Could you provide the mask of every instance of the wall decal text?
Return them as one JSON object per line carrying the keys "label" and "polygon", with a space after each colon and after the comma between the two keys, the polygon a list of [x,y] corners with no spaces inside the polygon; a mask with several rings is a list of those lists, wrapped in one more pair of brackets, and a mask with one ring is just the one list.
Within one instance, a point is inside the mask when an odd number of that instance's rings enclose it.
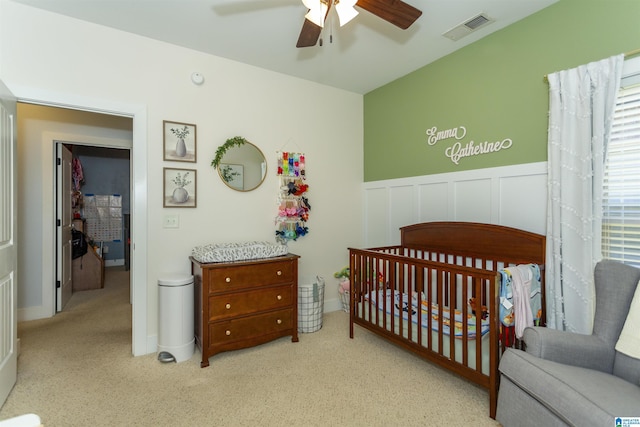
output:
{"label": "wall decal text", "polygon": [[457,140],[454,144],[446,148],[445,154],[451,161],[457,165],[462,158],[497,152],[509,148],[513,145],[513,141],[509,138],[492,142],[487,141],[478,144],[471,140],[465,143],[461,141],[467,134],[467,130],[465,126],[460,126],[439,131],[436,125],[426,130],[427,140],[428,145],[432,146],[441,141],[449,139],[453,139]]}
{"label": "wall decal text", "polygon": [[428,145],[435,145],[438,141],[453,138],[460,140],[466,136],[466,129],[463,125],[455,128],[448,129],[443,131],[438,131],[437,127],[434,126],[426,131],[428,138]]}

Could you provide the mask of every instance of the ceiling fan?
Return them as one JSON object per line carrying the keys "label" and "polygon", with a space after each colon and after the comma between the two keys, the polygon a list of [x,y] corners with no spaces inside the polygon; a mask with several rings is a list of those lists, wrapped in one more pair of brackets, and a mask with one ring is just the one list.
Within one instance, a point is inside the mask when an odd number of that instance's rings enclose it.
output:
{"label": "ceiling fan", "polygon": [[310,11],[305,16],[304,23],[296,45],[298,48],[315,46],[318,41],[325,20],[332,6],[336,8],[339,16],[341,27],[359,13],[352,7],[355,5],[397,26],[402,29],[406,29],[416,21],[421,16],[422,12],[414,7],[399,0],[301,0]]}

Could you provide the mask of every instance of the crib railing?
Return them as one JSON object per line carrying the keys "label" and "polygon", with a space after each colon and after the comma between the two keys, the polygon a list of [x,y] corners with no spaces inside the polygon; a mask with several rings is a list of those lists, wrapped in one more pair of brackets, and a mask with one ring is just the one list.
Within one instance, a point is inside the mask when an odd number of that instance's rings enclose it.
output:
{"label": "crib railing", "polygon": [[[354,336],[355,323],[386,338],[400,346],[442,366],[488,389],[493,409],[497,401],[497,389],[500,325],[498,311],[499,276],[495,270],[481,268],[487,265],[486,260],[473,260],[450,254],[436,254],[397,246],[369,249],[350,249],[350,338]],[[402,297],[400,303],[379,297],[388,293],[405,295],[409,305],[404,307]],[[482,316],[489,325],[488,338],[481,335]],[[455,337],[455,313],[459,314],[459,337]],[[422,306],[428,309],[428,323],[424,324],[422,317]],[[470,319],[475,321],[476,329],[475,338],[470,328]],[[483,364],[483,354],[490,359]],[[414,320],[413,307],[418,307]],[[470,305],[470,301],[474,302],[475,311]]]}

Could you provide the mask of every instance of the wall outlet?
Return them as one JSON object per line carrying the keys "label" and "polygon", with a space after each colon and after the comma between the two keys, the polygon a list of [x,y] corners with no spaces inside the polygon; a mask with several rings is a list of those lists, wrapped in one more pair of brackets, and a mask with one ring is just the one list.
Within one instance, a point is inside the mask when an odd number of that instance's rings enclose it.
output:
{"label": "wall outlet", "polygon": [[179,228],[179,216],[177,215],[166,215],[164,216],[163,227],[166,228]]}

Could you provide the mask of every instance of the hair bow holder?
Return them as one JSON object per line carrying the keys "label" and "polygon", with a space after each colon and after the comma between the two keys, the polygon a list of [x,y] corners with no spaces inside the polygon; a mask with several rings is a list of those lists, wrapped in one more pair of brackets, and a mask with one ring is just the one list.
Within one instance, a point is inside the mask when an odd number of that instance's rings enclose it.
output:
{"label": "hair bow holder", "polygon": [[277,173],[279,179],[278,212],[275,220],[276,226],[276,240],[285,244],[289,241],[297,239],[309,233],[306,223],[309,218],[310,205],[306,194],[309,189],[309,185],[305,183],[306,178],[305,163],[305,157],[304,153],[284,152],[278,152]]}

